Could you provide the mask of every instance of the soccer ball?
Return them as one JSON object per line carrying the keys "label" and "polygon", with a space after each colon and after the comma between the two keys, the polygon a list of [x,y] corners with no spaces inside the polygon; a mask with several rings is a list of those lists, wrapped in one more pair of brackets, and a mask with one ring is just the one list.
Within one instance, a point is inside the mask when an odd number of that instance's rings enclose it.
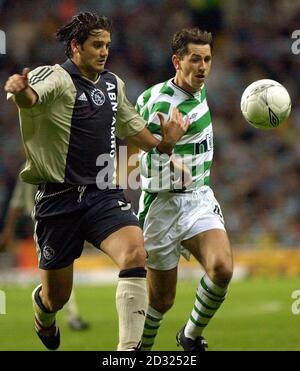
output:
{"label": "soccer ball", "polygon": [[277,127],[287,119],[291,110],[291,100],[288,92],[281,84],[276,81],[268,79],[262,79],[254,82],[247,87],[243,93],[241,99],[241,110],[243,115],[247,122],[259,129],[271,129]]}

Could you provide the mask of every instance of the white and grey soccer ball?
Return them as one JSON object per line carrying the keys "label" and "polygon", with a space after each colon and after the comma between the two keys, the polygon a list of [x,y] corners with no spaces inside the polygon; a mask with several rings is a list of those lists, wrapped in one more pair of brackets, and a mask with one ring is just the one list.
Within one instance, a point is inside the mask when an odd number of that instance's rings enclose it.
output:
{"label": "white and grey soccer ball", "polygon": [[249,85],[244,91],[241,98],[241,110],[243,115],[247,122],[259,129],[270,129],[275,128],[282,124],[289,117],[291,110],[291,100],[288,92],[285,87],[275,80],[267,79],[261,79],[263,80],[258,80]]}

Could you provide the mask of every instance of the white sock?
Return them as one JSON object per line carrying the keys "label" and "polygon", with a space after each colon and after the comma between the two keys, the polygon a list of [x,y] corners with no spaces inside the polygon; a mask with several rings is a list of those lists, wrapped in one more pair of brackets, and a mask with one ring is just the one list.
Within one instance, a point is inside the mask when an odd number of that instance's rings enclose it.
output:
{"label": "white sock", "polygon": [[73,289],[70,296],[70,297],[68,301],[64,306],[63,309],[65,313],[65,316],[67,321],[71,321],[75,319],[79,318],[79,313],[78,306],[76,301],[76,297]]}
{"label": "white sock", "polygon": [[37,331],[41,329],[41,325],[43,327],[50,327],[55,321],[56,312],[51,312],[47,310],[42,302],[42,301],[39,295],[42,285],[40,284],[33,290],[32,295],[32,300],[34,313],[36,321],[35,322],[35,326],[37,327]]}
{"label": "white sock", "polygon": [[126,277],[122,278],[119,278],[116,294],[116,304],[119,320],[119,342],[117,351],[132,350],[139,346],[142,336],[147,308],[148,302],[148,298],[146,284],[146,278],[134,277]]}

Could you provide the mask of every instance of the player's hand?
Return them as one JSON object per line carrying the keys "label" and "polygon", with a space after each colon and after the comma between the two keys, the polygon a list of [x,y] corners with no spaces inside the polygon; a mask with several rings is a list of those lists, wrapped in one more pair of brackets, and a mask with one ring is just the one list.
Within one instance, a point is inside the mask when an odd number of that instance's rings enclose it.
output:
{"label": "player's hand", "polygon": [[[162,152],[168,153],[172,152],[173,148],[178,141],[184,134],[187,130],[189,126],[190,122],[188,118],[184,120],[182,115],[174,106],[170,119],[167,121],[165,121],[164,116],[158,111],[158,115],[160,122],[160,126],[163,139],[158,148]],[[166,150],[168,147],[169,151]]]}
{"label": "player's hand", "polygon": [[192,174],[188,167],[185,165],[181,159],[176,158],[174,154],[173,154],[170,159],[171,170],[173,174],[174,178],[172,184],[173,182],[173,189],[184,189],[191,185],[193,180],[192,178]]}
{"label": "player's hand", "polygon": [[26,89],[29,85],[28,78],[28,74],[31,70],[28,68],[24,68],[22,74],[15,74],[9,77],[7,81],[6,82],[4,89],[5,91],[13,94],[17,94]]}

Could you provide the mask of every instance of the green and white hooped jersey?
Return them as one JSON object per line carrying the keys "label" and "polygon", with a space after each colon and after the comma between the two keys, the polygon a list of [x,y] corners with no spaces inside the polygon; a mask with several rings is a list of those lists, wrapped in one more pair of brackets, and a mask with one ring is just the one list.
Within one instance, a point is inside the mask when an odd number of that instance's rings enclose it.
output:
{"label": "green and white hooped jersey", "polygon": [[159,155],[155,149],[148,152],[142,152],[140,160],[140,168],[141,174],[142,190],[147,192],[154,193],[165,191],[179,191],[183,192],[197,190],[202,186],[210,184],[210,169],[212,164],[213,154],[213,135],[212,122],[209,109],[206,98],[206,92],[205,85],[202,86],[200,91],[194,94],[191,94],[178,87],[171,78],[170,80],[153,86],[140,95],[137,101],[136,108],[138,112],[148,123],[148,128],[156,138],[161,139],[160,121],[157,113],[161,112],[166,120],[170,118],[173,107],[176,107],[182,113],[184,120],[187,116],[190,121],[190,125],[187,131],[174,148],[174,152],[177,158],[181,158],[191,171],[193,178],[192,184],[185,190],[179,185],[177,190],[175,185],[176,177],[169,168],[169,157],[166,155]]}

